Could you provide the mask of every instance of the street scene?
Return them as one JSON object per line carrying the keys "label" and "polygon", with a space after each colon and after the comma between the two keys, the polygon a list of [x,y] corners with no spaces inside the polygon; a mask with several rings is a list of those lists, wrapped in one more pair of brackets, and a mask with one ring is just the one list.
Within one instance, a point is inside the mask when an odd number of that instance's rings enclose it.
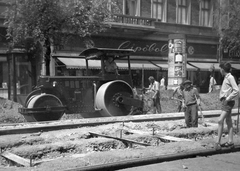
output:
{"label": "street scene", "polygon": [[0,170],[50,170],[145,170],[191,170],[195,171],[206,170],[236,170],[239,166],[240,137],[239,128],[240,101],[239,18],[240,2],[228,0],[200,0],[94,0],[90,1],[80,0],[0,0],[0,142]]}

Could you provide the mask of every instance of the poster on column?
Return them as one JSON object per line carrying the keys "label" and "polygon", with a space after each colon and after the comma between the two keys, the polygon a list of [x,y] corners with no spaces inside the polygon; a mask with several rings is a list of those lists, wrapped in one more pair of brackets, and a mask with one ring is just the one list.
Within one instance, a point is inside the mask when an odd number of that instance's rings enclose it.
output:
{"label": "poster on column", "polygon": [[174,77],[175,73],[174,75],[174,65],[168,65],[168,77]]}
{"label": "poster on column", "polygon": [[174,52],[173,54],[169,54],[168,59],[168,64],[170,65],[174,64],[174,57],[175,59]]}
{"label": "poster on column", "polygon": [[183,66],[175,66],[174,71],[174,76],[177,77],[182,77],[183,75]]}

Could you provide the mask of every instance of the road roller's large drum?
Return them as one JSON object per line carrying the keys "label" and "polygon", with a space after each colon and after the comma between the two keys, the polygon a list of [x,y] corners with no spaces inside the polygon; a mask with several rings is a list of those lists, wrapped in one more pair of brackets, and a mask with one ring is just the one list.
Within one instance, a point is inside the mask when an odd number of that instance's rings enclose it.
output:
{"label": "road roller's large drum", "polygon": [[130,85],[124,81],[118,80],[114,81],[112,81],[104,84],[99,88],[97,92],[95,101],[97,109],[98,108],[99,109],[102,116],[123,116],[128,115],[131,111],[132,106],[125,104],[120,103],[118,102],[119,100],[122,96],[126,97],[133,98],[133,93],[132,89]]}
{"label": "road roller's large drum", "polygon": [[[60,99],[53,95],[49,94],[37,94],[39,95],[34,95],[30,97],[26,103],[26,107],[29,109],[36,109],[36,112],[37,113],[33,112],[26,115],[24,115],[25,119],[29,122],[43,121],[47,121],[58,120],[63,116],[64,112],[63,111],[55,110],[51,110],[55,107],[59,107],[63,106],[63,105]],[[42,108],[49,108],[49,111],[43,110],[41,113],[41,110],[37,110]]]}

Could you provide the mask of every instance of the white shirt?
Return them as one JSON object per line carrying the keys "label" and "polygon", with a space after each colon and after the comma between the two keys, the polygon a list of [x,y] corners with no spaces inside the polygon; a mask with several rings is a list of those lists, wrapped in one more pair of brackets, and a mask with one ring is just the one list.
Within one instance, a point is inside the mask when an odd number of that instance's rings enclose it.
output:
{"label": "white shirt", "polygon": [[163,77],[160,82],[160,86],[165,86],[165,79]]}

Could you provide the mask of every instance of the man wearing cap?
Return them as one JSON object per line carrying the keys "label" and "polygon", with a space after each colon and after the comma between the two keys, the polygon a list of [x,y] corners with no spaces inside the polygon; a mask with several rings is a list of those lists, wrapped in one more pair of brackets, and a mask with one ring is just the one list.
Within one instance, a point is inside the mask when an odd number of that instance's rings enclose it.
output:
{"label": "man wearing cap", "polygon": [[183,96],[183,101],[182,103],[185,114],[185,122],[187,127],[198,127],[198,105],[200,105],[200,97],[198,91],[195,87],[192,86],[192,82],[190,80],[186,80],[183,84],[184,85]]}
{"label": "man wearing cap", "polygon": [[161,108],[160,99],[160,87],[159,82],[155,80],[153,76],[151,76],[147,79],[149,79],[149,82],[150,84],[148,88],[144,88],[147,90],[146,93],[147,95],[148,93],[151,97],[153,101],[153,113],[160,113],[162,112]]}

